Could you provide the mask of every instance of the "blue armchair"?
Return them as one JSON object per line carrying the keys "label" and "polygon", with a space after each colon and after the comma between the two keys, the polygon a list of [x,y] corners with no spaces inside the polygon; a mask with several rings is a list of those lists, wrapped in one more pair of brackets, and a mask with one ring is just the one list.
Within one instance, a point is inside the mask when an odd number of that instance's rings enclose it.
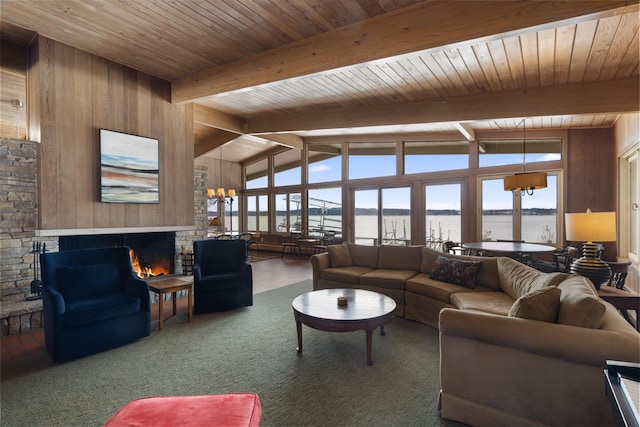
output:
{"label": "blue armchair", "polygon": [[106,248],[74,250],[43,254],[40,259],[43,284],[43,302],[45,341],[46,348],[53,361],[60,362],[75,359],[129,343],[143,337],[150,335],[150,299],[148,286],[146,282],[134,275],[129,254],[129,247]]}
{"label": "blue armchair", "polygon": [[194,241],[194,313],[199,314],[226,310],[253,305],[253,294],[252,267],[248,260],[247,249],[247,242],[241,239],[231,240],[212,240]]}

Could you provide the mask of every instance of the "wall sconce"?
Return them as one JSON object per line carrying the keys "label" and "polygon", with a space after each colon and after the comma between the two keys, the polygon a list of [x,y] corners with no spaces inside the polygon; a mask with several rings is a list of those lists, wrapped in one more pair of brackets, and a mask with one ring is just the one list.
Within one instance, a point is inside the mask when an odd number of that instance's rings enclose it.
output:
{"label": "wall sconce", "polygon": [[583,246],[583,256],[572,263],[570,267],[570,271],[588,278],[595,286],[598,290],[602,283],[609,280],[611,274],[611,270],[607,263],[603,261],[598,257],[597,248],[594,241],[605,242],[616,241],[616,212],[602,212],[592,213],[589,208],[586,213],[566,213],[565,217],[566,237],[567,241],[580,242],[585,242]]}
{"label": "wall sconce", "polygon": [[523,119],[523,172],[504,177],[504,190],[507,191],[524,196],[525,194],[532,195],[535,189],[547,188],[547,177],[546,173],[538,172],[526,173],[526,162],[525,158],[526,152],[526,119]]}
{"label": "wall sconce", "polygon": [[13,99],[11,100],[11,104],[16,110],[17,114],[16,121],[17,139],[20,139],[21,135],[20,134],[20,110],[24,107],[24,103],[22,99]]}

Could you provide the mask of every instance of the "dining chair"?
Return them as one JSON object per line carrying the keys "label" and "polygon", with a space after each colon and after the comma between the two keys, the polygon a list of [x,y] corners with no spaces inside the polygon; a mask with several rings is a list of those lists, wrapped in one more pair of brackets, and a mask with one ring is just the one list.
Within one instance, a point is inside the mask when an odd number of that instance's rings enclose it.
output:
{"label": "dining chair", "polygon": [[251,244],[253,241],[253,233],[249,232],[243,232],[238,235],[238,239],[246,241],[247,245],[247,253],[250,254],[251,252]]}
{"label": "dining chair", "polygon": [[298,243],[299,234],[289,234],[282,237],[282,259],[288,252],[294,259],[299,252],[299,248]]}
{"label": "dining chair", "polygon": [[328,251],[327,250],[327,246],[332,245],[334,242],[336,232],[334,231],[324,231],[323,235],[321,238],[319,243],[314,246],[314,253],[319,253]]}

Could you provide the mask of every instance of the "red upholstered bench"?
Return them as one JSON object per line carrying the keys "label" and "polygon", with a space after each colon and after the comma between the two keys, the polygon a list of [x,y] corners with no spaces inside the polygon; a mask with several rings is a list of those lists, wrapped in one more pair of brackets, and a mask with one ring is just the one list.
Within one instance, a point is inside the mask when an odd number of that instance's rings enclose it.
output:
{"label": "red upholstered bench", "polygon": [[222,427],[243,426],[258,427],[261,420],[261,407],[259,398],[256,394],[248,393],[232,393],[220,395],[149,397],[131,401],[115,413],[106,423],[104,427],[116,427],[125,426],[129,427],[156,426],[218,426]]}

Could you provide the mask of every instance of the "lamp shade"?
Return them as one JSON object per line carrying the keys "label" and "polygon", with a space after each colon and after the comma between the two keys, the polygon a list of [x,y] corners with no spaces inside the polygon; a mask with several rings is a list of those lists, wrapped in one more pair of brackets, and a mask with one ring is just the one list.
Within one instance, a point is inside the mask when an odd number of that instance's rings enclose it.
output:
{"label": "lamp shade", "polygon": [[566,240],[577,242],[608,242],[616,240],[616,216],[615,212],[591,212],[589,210],[585,213],[565,213]]}
{"label": "lamp shade", "polygon": [[208,189],[207,190],[207,194],[210,199],[214,197],[215,194],[214,189],[210,188]]}
{"label": "lamp shade", "polygon": [[509,176],[504,176],[504,191],[525,190],[530,190],[543,188],[547,188],[547,174],[540,172],[534,172],[530,173],[519,173]]}
{"label": "lamp shade", "polygon": [[217,188],[217,197],[220,198],[224,198],[225,196],[225,192],[224,188],[220,187],[221,188]]}
{"label": "lamp shade", "polygon": [[228,192],[228,196],[230,197],[234,197],[236,196],[236,192],[235,189],[229,189]]}

